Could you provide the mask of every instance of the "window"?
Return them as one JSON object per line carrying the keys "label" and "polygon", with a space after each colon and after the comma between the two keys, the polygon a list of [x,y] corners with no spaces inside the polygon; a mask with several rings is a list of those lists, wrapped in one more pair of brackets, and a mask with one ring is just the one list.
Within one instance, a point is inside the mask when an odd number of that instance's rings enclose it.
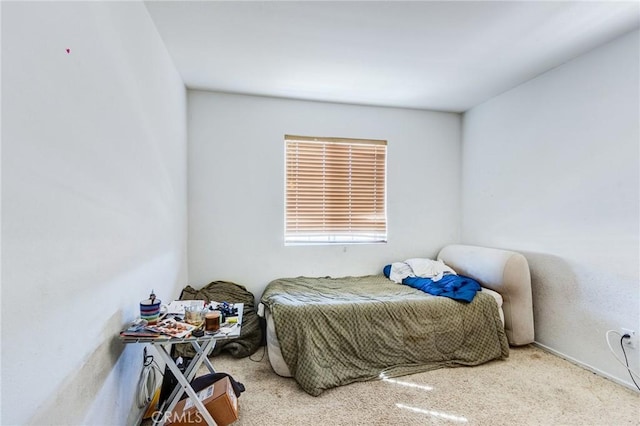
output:
{"label": "window", "polygon": [[386,208],[386,141],[337,138],[310,137],[285,135],[286,177],[285,244],[343,243],[358,243],[387,242]]}

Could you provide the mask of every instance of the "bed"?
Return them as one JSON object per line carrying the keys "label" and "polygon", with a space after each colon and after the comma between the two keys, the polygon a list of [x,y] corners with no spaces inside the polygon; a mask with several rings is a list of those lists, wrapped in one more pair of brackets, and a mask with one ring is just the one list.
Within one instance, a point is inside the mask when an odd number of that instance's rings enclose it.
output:
{"label": "bed", "polygon": [[267,347],[269,360],[274,371],[281,376],[294,377],[303,390],[315,397],[330,388],[354,382],[416,373],[444,367],[470,366],[508,357],[509,345],[517,346],[532,343],[534,336],[530,275],[527,261],[521,254],[511,251],[463,245],[448,245],[436,257],[461,275],[473,278],[481,284],[482,289],[469,304],[443,297],[435,296],[402,284],[396,284],[383,275],[333,278],[329,277],[309,277],[283,278],[271,281],[260,299],[267,325]]}

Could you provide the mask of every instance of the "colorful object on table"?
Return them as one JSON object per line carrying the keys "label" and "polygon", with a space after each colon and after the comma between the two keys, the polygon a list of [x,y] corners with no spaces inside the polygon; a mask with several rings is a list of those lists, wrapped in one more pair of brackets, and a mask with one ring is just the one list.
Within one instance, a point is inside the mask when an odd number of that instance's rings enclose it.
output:
{"label": "colorful object on table", "polygon": [[143,300],[140,303],[140,317],[147,322],[148,325],[152,325],[157,323],[160,315],[161,300],[157,299],[152,289],[149,299]]}

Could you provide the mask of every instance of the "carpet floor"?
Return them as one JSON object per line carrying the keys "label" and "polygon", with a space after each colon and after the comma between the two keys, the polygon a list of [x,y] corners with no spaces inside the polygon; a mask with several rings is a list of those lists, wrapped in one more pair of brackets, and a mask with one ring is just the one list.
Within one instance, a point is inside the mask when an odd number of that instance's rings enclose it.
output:
{"label": "carpet floor", "polygon": [[511,348],[509,359],[472,367],[447,368],[397,378],[355,383],[326,391],[317,397],[310,396],[300,389],[293,379],[280,377],[274,373],[262,348],[249,358],[236,359],[223,355],[211,359],[217,371],[228,373],[247,387],[239,399],[239,419],[233,426],[266,425],[446,425],[454,424],[487,425],[640,425],[640,394],[533,346]]}

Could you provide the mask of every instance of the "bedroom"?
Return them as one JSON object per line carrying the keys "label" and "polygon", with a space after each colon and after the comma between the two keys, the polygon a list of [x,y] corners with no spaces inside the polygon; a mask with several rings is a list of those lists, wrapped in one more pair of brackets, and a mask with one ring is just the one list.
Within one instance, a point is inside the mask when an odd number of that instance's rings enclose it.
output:
{"label": "bedroom", "polygon": [[[373,272],[389,261],[417,255],[432,256],[444,245],[455,242],[514,249],[525,253],[532,269],[537,343],[628,386],[628,374],[613,361],[604,341],[605,331],[622,327],[640,331],[638,277],[638,3],[627,3],[632,17],[610,33],[596,31],[598,20],[588,21],[596,44],[490,99],[454,112],[321,102],[187,90],[158,31],[159,19],[141,3],[111,4],[107,2],[31,4],[2,2],[2,424],[20,424],[55,417],[77,424],[99,416],[114,424],[126,424],[139,369],[140,351],[115,345],[112,338],[124,323],[136,315],[137,303],[152,287],[164,298],[175,297],[186,283],[202,285],[216,278],[235,281],[258,293],[271,278],[287,275],[363,274]],[[282,246],[282,138],[284,133],[389,139],[389,242],[383,246],[289,247]],[[29,310],[45,315],[46,324],[21,312],[28,300]],[[429,192],[429,198],[416,198],[416,183]],[[63,340],[57,330],[65,324],[71,327]],[[413,213],[403,208],[403,200],[415,202]],[[631,360],[637,372],[640,357],[637,350]],[[30,394],[31,407],[21,403]]]}

